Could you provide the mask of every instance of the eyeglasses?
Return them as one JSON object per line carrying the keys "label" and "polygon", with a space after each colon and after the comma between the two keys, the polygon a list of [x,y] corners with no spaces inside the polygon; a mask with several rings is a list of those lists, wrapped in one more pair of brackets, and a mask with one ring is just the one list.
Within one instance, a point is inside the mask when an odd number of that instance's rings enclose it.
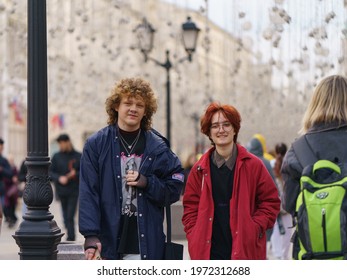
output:
{"label": "eyeglasses", "polygon": [[221,123],[215,123],[211,125],[210,129],[213,131],[218,132],[221,128],[226,132],[228,132],[232,130],[232,126],[230,122],[225,122]]}

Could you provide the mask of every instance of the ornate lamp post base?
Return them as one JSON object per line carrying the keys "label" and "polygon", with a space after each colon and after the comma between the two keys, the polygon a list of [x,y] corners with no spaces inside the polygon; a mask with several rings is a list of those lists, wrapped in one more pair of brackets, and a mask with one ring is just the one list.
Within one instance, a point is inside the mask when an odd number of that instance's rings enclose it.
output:
{"label": "ornate lamp post base", "polygon": [[50,162],[48,157],[29,157],[26,158],[26,164],[28,171],[26,184],[23,195],[23,199],[27,206],[27,211],[23,216],[23,220],[13,236],[20,249],[19,255],[21,260],[56,260],[58,252],[57,247],[63,235],[63,234],[53,219],[54,217],[49,211],[49,206],[53,200],[53,193],[51,185],[49,181],[48,170]]}
{"label": "ornate lamp post base", "polygon": [[[16,235],[12,235],[16,241],[16,242],[20,249],[19,255],[21,260],[56,260],[58,252],[57,247],[60,242],[61,238],[63,234],[53,219],[53,215],[49,212],[45,210],[35,210],[35,213],[31,214],[29,208],[25,220],[21,223]],[[47,218],[44,220],[36,220],[34,223],[33,221],[37,215],[39,215],[38,219]],[[33,219],[30,218],[31,215]]]}

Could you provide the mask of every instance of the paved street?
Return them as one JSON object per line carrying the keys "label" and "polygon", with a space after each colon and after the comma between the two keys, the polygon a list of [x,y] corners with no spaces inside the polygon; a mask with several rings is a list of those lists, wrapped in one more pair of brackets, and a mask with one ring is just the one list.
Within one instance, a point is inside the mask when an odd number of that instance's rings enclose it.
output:
{"label": "paved street", "polygon": [[[19,254],[18,256],[19,248],[17,244],[16,245],[15,239],[11,236],[14,234],[22,220],[22,213],[21,204],[20,202],[17,211],[18,221],[14,228],[9,229],[7,225],[3,221],[0,237],[0,260],[19,260]],[[49,211],[54,215],[54,219],[61,230],[64,234],[65,230],[63,224],[63,223],[60,205],[58,201],[54,200],[50,206]],[[189,261],[188,246],[186,240],[172,240],[175,242],[180,243],[184,245],[184,259]],[[78,229],[76,224],[76,244],[83,244],[84,240],[83,235],[79,234]],[[66,235],[62,236],[62,241],[66,241]],[[269,259],[273,259],[270,253],[268,256]],[[77,215],[76,217],[76,223],[77,221]]]}
{"label": "paved street", "polygon": [[[15,240],[12,236],[15,232],[19,226],[22,220],[22,209],[21,199],[17,208],[17,213],[18,221],[14,228],[8,228],[7,224],[3,221],[0,238],[0,260],[19,260],[18,251],[19,253],[19,248],[15,241]],[[57,201],[53,201],[50,207],[49,211],[54,215],[54,219],[62,232],[64,232],[63,223],[60,206]],[[83,237],[78,233],[76,243],[83,243]],[[65,234],[62,238],[62,242],[66,240]]]}
{"label": "paved street", "polygon": [[[12,237],[19,226],[22,220],[22,214],[21,203],[20,203],[17,210],[18,223],[12,228],[10,230],[4,220],[1,228],[0,241],[0,260],[19,260],[19,254],[18,256],[19,248],[16,243],[14,238]],[[50,206],[49,211],[54,215],[54,219],[59,227],[64,234],[65,231],[61,211],[60,205],[58,201],[54,200]],[[187,249],[187,245],[185,240],[177,240],[173,241],[179,243],[184,244],[184,259],[189,259]],[[83,236],[78,233],[78,229],[76,225],[76,244],[83,244],[84,240]],[[62,241],[66,241],[66,235],[62,236]],[[76,222],[77,224],[77,215],[76,217]]]}

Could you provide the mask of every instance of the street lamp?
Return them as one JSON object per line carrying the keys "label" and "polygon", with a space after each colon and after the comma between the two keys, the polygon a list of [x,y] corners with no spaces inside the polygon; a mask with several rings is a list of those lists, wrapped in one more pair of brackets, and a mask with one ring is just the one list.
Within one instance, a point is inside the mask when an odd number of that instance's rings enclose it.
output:
{"label": "street lamp", "polygon": [[46,25],[46,1],[28,0],[28,128],[28,148],[26,160],[27,172],[27,179],[24,191],[23,198],[28,210],[23,216],[23,220],[18,229],[13,236],[20,249],[19,255],[21,260],[56,260],[58,251],[57,248],[63,234],[53,219],[54,217],[48,210],[53,200],[53,193],[49,178],[48,171],[50,163],[48,152],[48,120],[47,83],[47,56]]}
{"label": "street lamp", "polygon": [[[166,130],[167,128],[166,136],[170,144],[171,138],[171,114],[170,91],[171,88],[170,83],[170,71],[173,66],[170,60],[170,54],[169,50],[166,50],[166,60],[162,63],[157,60],[148,56],[153,48],[155,30],[145,18],[142,23],[136,27],[134,31],[136,34],[138,41],[138,46],[139,50],[143,53],[145,62],[149,60],[153,61],[157,65],[162,67],[166,69],[167,78],[166,87],[167,96],[166,97]],[[184,47],[187,53],[187,56],[182,58],[177,61],[177,63],[181,63],[187,60],[190,62],[192,61],[192,55],[196,48],[197,40],[200,29],[192,22],[190,17],[187,17],[187,22],[182,24],[182,39]]]}
{"label": "street lamp", "polygon": [[201,149],[199,141],[199,122],[200,118],[198,114],[196,113],[194,113],[190,115],[191,119],[193,120],[195,133],[195,154],[199,154]]}

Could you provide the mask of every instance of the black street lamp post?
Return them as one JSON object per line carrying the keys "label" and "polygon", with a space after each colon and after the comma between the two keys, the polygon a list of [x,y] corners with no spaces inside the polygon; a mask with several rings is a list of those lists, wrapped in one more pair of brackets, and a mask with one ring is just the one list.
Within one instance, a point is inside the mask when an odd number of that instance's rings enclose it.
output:
{"label": "black street lamp post", "polygon": [[198,114],[196,113],[194,113],[190,116],[193,121],[194,125],[195,135],[195,154],[196,154],[200,153],[201,147],[200,143],[199,142],[199,121],[200,119]]}
{"label": "black street lamp post", "polygon": [[57,259],[57,247],[63,234],[53,219],[54,217],[48,210],[53,200],[53,193],[48,174],[49,171],[50,159],[48,155],[48,109],[47,86],[47,51],[46,18],[46,0],[28,0],[28,112],[28,118],[27,155],[25,163],[27,167],[27,181],[24,191],[23,198],[28,210],[23,216],[23,220],[18,229],[13,236],[20,249],[19,255],[21,260],[52,260]]}
{"label": "black street lamp post", "polygon": [[[166,50],[166,61],[162,63],[155,59],[148,56],[152,49],[153,48],[154,36],[155,31],[152,27],[150,23],[149,24],[145,18],[142,24],[138,25],[134,31],[136,32],[138,40],[138,47],[144,56],[145,62],[149,60],[153,61],[157,65],[162,67],[166,69],[166,74],[167,78],[166,83],[166,94],[167,92],[166,101],[166,136],[170,144],[171,142],[171,96],[170,71],[173,66],[170,60],[170,54],[169,50]],[[187,53],[187,56],[178,60],[177,63],[181,63],[187,60],[190,62],[192,61],[192,55],[195,51],[197,42],[198,34],[200,30],[191,19],[192,18],[188,17],[186,22],[182,24],[182,38],[185,49]]]}

